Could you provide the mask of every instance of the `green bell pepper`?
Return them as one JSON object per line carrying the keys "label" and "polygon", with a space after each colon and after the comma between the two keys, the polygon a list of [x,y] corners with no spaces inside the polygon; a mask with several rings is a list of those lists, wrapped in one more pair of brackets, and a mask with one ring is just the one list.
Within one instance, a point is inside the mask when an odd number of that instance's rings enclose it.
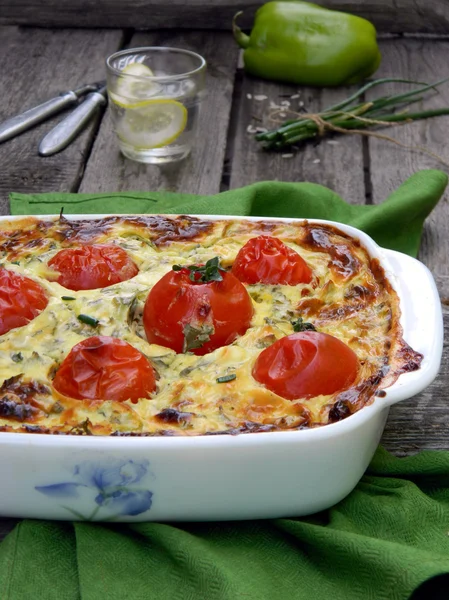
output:
{"label": "green bell pepper", "polygon": [[236,24],[236,19],[241,13],[235,15],[233,23],[233,33],[238,44],[245,49],[243,56],[246,72],[262,78],[313,86],[333,86],[356,83],[372,75],[379,66],[381,58],[376,39],[376,28],[368,21],[360,17],[341,12],[330,10],[317,5],[297,0],[270,1],[256,11],[254,27],[248,37]]}

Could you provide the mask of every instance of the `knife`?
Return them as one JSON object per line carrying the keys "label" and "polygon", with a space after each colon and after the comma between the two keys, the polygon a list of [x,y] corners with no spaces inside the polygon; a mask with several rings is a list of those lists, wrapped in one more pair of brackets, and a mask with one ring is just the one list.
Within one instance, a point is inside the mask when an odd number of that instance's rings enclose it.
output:
{"label": "knife", "polygon": [[104,85],[104,81],[98,83],[85,85],[73,91],[68,91],[18,115],[7,120],[0,125],[0,143],[20,134],[61,111],[67,107],[77,102],[80,96],[93,91]]}
{"label": "knife", "polygon": [[59,152],[69,145],[72,140],[77,136],[100,106],[106,105],[106,88],[104,85],[100,90],[88,94],[83,102],[76,108],[64,119],[49,132],[40,142],[38,151],[41,156],[49,156]]}

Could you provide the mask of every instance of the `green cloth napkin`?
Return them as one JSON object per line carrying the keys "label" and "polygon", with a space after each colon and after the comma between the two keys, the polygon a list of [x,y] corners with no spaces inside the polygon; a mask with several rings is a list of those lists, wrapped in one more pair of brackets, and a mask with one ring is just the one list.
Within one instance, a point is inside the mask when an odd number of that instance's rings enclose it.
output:
{"label": "green cloth napkin", "polygon": [[276,217],[320,218],[347,223],[363,230],[374,238],[380,245],[416,256],[419,248],[423,222],[442,196],[448,180],[447,175],[439,170],[422,170],[413,175],[395,191],[381,205],[350,205],[328,188],[312,183],[283,183],[274,181],[257,183],[240,189],[232,190],[212,196],[199,196],[188,194],[161,192],[135,192],[100,194],[74,194],[54,193],[30,195],[15,193],[10,194],[11,213],[17,215],[42,214],[58,214],[63,207],[66,214],[109,214],[132,213],[246,215]]}
{"label": "green cloth napkin", "polygon": [[144,523],[132,525],[22,521],[0,546],[0,599],[5,600],[341,600],[405,600],[421,582],[435,575],[449,571],[449,453],[442,451],[427,452],[405,459],[394,458],[380,448],[371,464],[369,471],[350,495],[330,510],[306,518],[213,523],[177,524]]}
{"label": "green cloth napkin", "polygon": [[[404,459],[395,458],[379,447],[366,475],[348,497],[329,510],[308,517],[258,521],[178,524],[144,523],[134,525],[50,522],[29,520],[21,522],[0,546],[0,600],[6,600],[266,600],[287,599],[302,600],[406,600],[419,585],[433,576],[449,572],[449,453],[442,451],[426,452]],[[256,215],[324,218],[349,223],[366,231],[384,246],[415,255],[418,251],[423,222],[443,194],[448,177],[440,171],[420,171],[409,179],[382,204],[377,206],[350,206],[331,191],[315,184],[266,182],[208,197],[163,193],[134,193],[83,195],[69,194],[11,195],[12,214],[58,214],[63,205],[65,213],[174,213]]]}

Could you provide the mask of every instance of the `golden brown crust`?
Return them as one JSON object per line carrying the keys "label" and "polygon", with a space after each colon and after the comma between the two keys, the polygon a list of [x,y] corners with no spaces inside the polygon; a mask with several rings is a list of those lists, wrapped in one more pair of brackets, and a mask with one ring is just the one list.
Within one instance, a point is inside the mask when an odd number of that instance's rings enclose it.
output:
{"label": "golden brown crust", "polygon": [[[285,223],[262,219],[256,222],[201,219],[193,216],[111,216],[96,220],[82,220],[25,218],[0,224],[0,255],[3,266],[39,281],[45,288],[50,298],[48,307],[33,321],[0,337],[0,430],[56,434],[137,436],[158,435],[214,435],[286,430],[320,426],[343,419],[371,402],[401,374],[419,368],[423,356],[410,348],[402,338],[399,301],[378,260],[370,257],[360,242],[335,227],[307,222]],[[142,308],[149,290],[173,264],[192,264],[220,255],[224,268],[230,268],[237,253],[247,240],[261,234],[277,236],[298,252],[312,268],[313,278],[310,284],[292,286],[246,285],[254,304],[255,314],[249,330],[232,344],[206,356],[176,355],[172,350],[147,343],[142,325]],[[351,388],[330,396],[290,401],[271,392],[252,378],[251,369],[259,353],[278,339],[293,332],[291,321],[298,316],[308,320],[320,331],[339,337],[357,353],[360,365],[358,377]],[[157,391],[149,398],[137,402],[85,401],[61,397],[52,387],[52,380],[58,367],[73,345],[92,335],[109,335],[126,340],[146,355],[158,372]],[[117,244],[128,252],[139,267],[140,273],[131,280],[101,290],[70,292],[56,283],[46,264],[62,248],[104,242]],[[91,314],[100,322],[95,330],[77,320],[79,312]],[[228,373],[236,374],[235,380],[217,384],[217,378]],[[63,302],[62,296],[69,293],[76,299],[72,303]]]}

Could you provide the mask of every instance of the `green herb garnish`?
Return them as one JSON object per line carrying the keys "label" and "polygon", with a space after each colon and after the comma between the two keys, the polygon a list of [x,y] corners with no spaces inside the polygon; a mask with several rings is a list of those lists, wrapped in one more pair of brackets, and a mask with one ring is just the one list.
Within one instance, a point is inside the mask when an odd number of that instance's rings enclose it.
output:
{"label": "green herb garnish", "polygon": [[236,379],[236,374],[230,374],[228,375],[216,378],[216,382],[218,383],[224,383],[232,381]]}
{"label": "green herb garnish", "polygon": [[184,336],[183,353],[189,352],[189,351],[194,349],[201,348],[205,343],[210,341],[210,336],[214,334],[215,330],[213,326],[209,325],[203,324],[198,327],[191,326],[189,323],[184,326],[183,332]]}
{"label": "green herb garnish", "polygon": [[266,348],[270,346],[278,340],[274,334],[268,334],[262,338],[258,339],[256,343],[256,347],[259,348]]}
{"label": "green herb garnish", "polygon": [[11,359],[16,363],[20,362],[23,360],[23,356],[22,356],[21,352],[16,352],[18,353],[14,353],[11,355]]}
{"label": "green herb garnish", "polygon": [[62,296],[61,299],[65,301],[72,301],[77,299],[74,297],[66,296]]}
{"label": "green herb garnish", "polygon": [[69,434],[80,435],[92,435],[92,431],[88,427],[93,425],[87,417],[86,419],[77,425],[73,427],[69,430]]}
{"label": "green herb garnish", "polygon": [[221,274],[222,269],[219,264],[219,257],[214,257],[206,262],[205,265],[193,265],[187,266],[175,265],[171,266],[174,271],[181,271],[182,269],[186,269],[190,271],[189,277],[192,282],[201,283],[205,283],[213,281],[222,281],[223,277]]}
{"label": "green herb garnish", "polygon": [[298,317],[298,319],[291,321],[291,323],[293,327],[294,332],[311,331],[316,331],[316,329],[312,323],[306,322],[300,317]]}
{"label": "green herb garnish", "polygon": [[78,320],[83,323],[91,326],[94,327],[98,326],[99,322],[101,322],[97,319],[88,315],[82,314],[81,314],[77,316]]}

